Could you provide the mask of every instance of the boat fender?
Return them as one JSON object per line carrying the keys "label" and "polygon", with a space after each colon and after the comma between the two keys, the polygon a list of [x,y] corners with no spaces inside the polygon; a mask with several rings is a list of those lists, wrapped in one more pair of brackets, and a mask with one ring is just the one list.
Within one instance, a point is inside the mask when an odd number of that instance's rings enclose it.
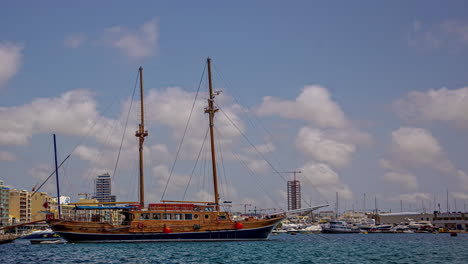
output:
{"label": "boat fender", "polygon": [[194,230],[199,230],[200,228],[200,224],[194,224],[193,227]]}
{"label": "boat fender", "polygon": [[168,227],[166,225],[163,229],[163,232],[167,234],[171,233],[172,230]]}
{"label": "boat fender", "polygon": [[142,223],[138,223],[137,226],[137,228],[142,229],[146,226]]}
{"label": "boat fender", "polygon": [[243,228],[243,224],[238,222],[236,222],[234,226],[235,228],[235,229],[239,230]]}

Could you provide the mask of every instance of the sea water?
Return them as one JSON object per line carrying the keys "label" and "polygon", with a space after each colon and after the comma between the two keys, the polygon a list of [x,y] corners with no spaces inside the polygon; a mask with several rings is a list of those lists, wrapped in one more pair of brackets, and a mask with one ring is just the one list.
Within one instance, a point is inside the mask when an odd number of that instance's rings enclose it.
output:
{"label": "sea water", "polygon": [[468,234],[460,234],[456,237],[452,237],[447,232],[438,234],[302,234],[292,235],[286,234],[272,235],[268,241],[220,242],[192,242],[134,243],[76,244],[46,244],[32,245],[25,241],[17,241],[11,244],[0,245],[0,263],[322,263],[468,263]]}

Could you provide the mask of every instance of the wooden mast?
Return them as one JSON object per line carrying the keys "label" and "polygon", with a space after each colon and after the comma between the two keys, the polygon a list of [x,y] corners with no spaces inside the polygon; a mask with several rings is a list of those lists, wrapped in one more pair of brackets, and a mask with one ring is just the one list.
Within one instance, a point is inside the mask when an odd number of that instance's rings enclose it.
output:
{"label": "wooden mast", "polygon": [[148,137],[148,132],[144,127],[144,103],[143,94],[144,96],[143,89],[143,68],[141,67],[139,68],[140,88],[140,96],[141,110],[140,108],[141,116],[141,122],[139,125],[139,129],[140,130],[136,131],[135,136],[139,138],[139,169],[140,175],[139,174],[140,191],[139,189],[140,197],[140,204],[141,208],[144,208],[144,180],[143,157],[143,145],[144,139],[147,135]]}
{"label": "wooden mast", "polygon": [[213,92],[212,84],[211,67],[211,60],[208,56],[207,61],[208,69],[209,89],[209,93],[208,106],[204,112],[209,114],[209,121],[210,139],[211,145],[212,167],[213,176],[214,192],[214,202],[216,206],[216,211],[219,211],[219,204],[218,181],[217,176],[216,157],[215,153],[214,130],[214,114],[219,110],[214,105],[214,101],[215,95]]}

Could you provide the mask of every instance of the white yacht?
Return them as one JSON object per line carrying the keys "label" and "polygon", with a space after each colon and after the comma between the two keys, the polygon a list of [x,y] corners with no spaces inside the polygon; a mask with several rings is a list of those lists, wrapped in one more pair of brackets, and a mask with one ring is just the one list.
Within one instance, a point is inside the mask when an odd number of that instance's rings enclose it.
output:
{"label": "white yacht", "polygon": [[344,221],[329,221],[331,222],[322,225],[322,232],[325,233],[358,233],[361,231],[358,229],[354,229],[347,225],[348,224]]}

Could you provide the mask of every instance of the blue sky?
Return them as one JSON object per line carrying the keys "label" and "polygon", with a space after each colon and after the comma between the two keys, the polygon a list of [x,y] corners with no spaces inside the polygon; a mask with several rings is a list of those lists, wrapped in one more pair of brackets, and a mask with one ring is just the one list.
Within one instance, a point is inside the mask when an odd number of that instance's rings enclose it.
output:
{"label": "blue sky", "polygon": [[[7,2],[0,11],[0,153],[1,179],[15,188],[28,189],[48,175],[53,164],[50,141],[51,133],[56,132],[60,141],[59,151],[63,157],[76,148],[65,172],[64,191],[75,199],[78,192],[92,192],[92,178],[99,172],[112,170],[122,131],[117,128],[123,122],[138,68],[144,66],[150,131],[147,153],[150,158],[147,168],[149,197],[158,200],[175,156],[176,150],[207,56],[213,57],[215,86],[223,90],[220,105],[260,149],[269,148],[262,156],[248,151],[249,145],[220,113],[219,132],[226,139],[222,143],[229,186],[223,198],[243,202],[256,202],[261,206],[284,206],[285,184],[261,158],[265,157],[280,171],[300,169],[306,199],[315,203],[334,202],[335,192],[339,192],[347,208],[362,206],[363,192],[369,197],[377,197],[382,210],[399,210],[401,199],[409,210],[433,206],[434,201],[445,204],[444,193],[449,189],[451,206],[468,203],[468,181],[466,159],[468,119],[465,114],[468,110],[468,32],[467,4],[463,1],[396,1],[388,2],[366,1],[297,1],[290,3],[279,1],[194,2],[186,1],[128,3],[124,1],[64,3],[59,0],[27,3]],[[173,193],[181,193],[203,139],[205,120],[200,112],[195,118],[194,136],[189,138],[173,176]],[[120,200],[137,199],[137,193],[127,191],[125,186],[135,185],[133,122],[124,145],[125,159],[115,177],[114,188]],[[192,198],[205,198],[210,189],[202,177],[191,188]],[[257,176],[252,176],[236,163],[240,158]],[[250,126],[250,120],[261,125]],[[105,125],[91,126],[98,121]],[[252,177],[257,184],[248,184]]]}

